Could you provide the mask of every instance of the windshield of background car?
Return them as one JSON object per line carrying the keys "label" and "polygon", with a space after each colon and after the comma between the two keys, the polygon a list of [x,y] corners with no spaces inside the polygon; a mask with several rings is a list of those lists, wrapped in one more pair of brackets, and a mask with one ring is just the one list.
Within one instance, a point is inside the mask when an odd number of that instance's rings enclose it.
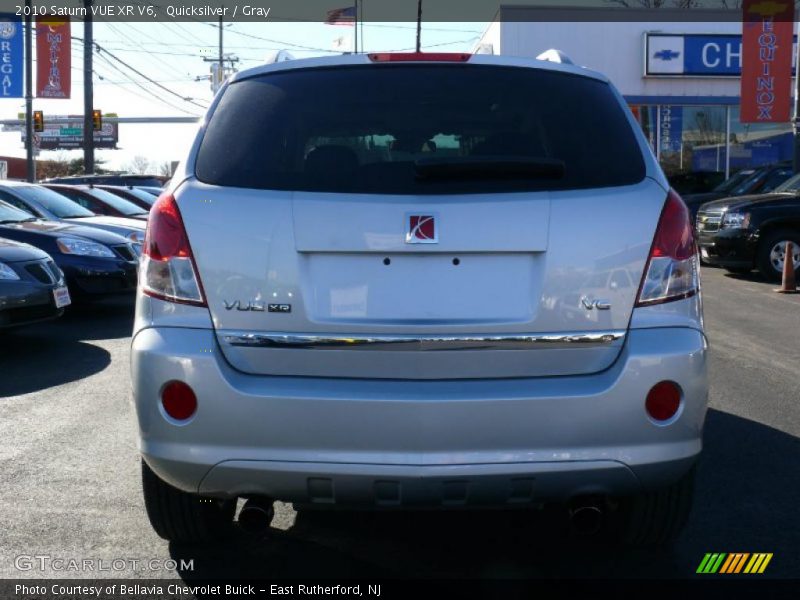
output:
{"label": "windshield of background car", "polygon": [[775,188],[774,192],[796,192],[800,191],[800,173],[790,178],[780,185]]}
{"label": "windshield of background car", "polygon": [[734,175],[714,188],[713,192],[727,192],[733,189],[754,173],[754,170],[743,170]]}
{"label": "windshield of background car", "polygon": [[33,219],[31,214],[16,208],[0,200],[0,222],[5,221],[12,221],[14,222]]}
{"label": "windshield of background car", "polygon": [[75,202],[64,196],[44,187],[34,186],[22,186],[14,188],[14,193],[24,199],[37,203],[50,212],[59,218],[75,218],[96,216],[92,212],[79,205]]}
{"label": "windshield of background car", "polygon": [[133,203],[103,189],[94,188],[82,189],[82,191],[94,197],[117,210],[123,214],[129,216],[143,214],[147,211]]}
{"label": "windshield of background car", "polygon": [[765,180],[759,191],[765,193],[774,191],[781,184],[794,175],[793,169],[789,168],[778,169],[770,173]]}
{"label": "windshield of background car", "polygon": [[[645,178],[645,161],[625,109],[607,83],[586,77],[538,69],[471,65],[422,65],[416,64],[304,69],[257,76],[229,85],[211,117],[197,154],[195,174],[200,181],[214,185],[263,189],[358,193],[411,194],[476,193],[590,188],[629,185]],[[448,161],[508,158],[563,160],[564,177],[502,177],[420,180],[415,169],[416,160],[433,158]]]}

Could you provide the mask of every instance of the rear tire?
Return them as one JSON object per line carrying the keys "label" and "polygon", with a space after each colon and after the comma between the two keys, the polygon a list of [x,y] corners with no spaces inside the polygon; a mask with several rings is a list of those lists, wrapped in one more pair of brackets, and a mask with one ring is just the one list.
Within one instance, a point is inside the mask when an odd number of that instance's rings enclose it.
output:
{"label": "rear tire", "polygon": [[[767,235],[762,239],[758,247],[756,261],[758,270],[764,278],[770,281],[780,281],[782,277],[783,259],[780,257],[781,253],[780,243],[787,241],[792,241],[794,246],[793,251],[795,268],[797,269],[800,264],[800,233],[793,230],[778,230]],[[782,251],[785,255],[785,245],[783,245]]]}
{"label": "rear tire", "polygon": [[221,500],[184,492],[164,482],[152,471],[143,459],[141,463],[143,493],[148,517],[153,528],[160,537],[170,541],[182,543],[200,543],[218,540],[228,535],[231,531],[236,504],[236,500]]}
{"label": "rear tire", "polygon": [[664,545],[673,542],[681,532],[688,521],[693,499],[695,470],[693,468],[675,483],[665,488],[646,492],[622,499],[620,507],[621,525],[621,538],[627,543],[634,545]]}

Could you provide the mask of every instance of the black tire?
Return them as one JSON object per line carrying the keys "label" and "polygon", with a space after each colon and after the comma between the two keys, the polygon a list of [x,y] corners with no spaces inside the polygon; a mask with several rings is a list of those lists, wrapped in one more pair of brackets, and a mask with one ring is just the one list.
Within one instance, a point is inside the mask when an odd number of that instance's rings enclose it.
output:
{"label": "black tire", "polygon": [[771,254],[775,245],[782,241],[792,241],[795,246],[793,253],[796,254],[800,246],[800,231],[785,229],[775,231],[767,234],[760,242],[758,247],[756,259],[756,264],[759,271],[764,278],[770,281],[780,281],[782,278],[782,270],[776,269],[772,262]]}
{"label": "black tire", "polygon": [[228,535],[231,531],[236,504],[235,500],[220,500],[183,492],[161,480],[142,459],[142,484],[146,510],[152,527],[161,538],[178,543],[200,543],[218,540]]}
{"label": "black tire", "polygon": [[694,480],[695,472],[694,468],[676,482],[665,488],[643,493],[623,499],[620,504],[621,528],[620,532],[622,540],[629,544],[641,546],[650,545],[665,545],[674,541],[686,525],[691,510],[694,491]]}

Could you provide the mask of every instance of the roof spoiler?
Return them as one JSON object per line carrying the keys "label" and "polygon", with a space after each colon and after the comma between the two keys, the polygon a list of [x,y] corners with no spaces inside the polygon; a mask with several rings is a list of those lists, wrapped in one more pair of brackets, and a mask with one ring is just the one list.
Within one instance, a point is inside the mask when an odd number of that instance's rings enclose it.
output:
{"label": "roof spoiler", "polygon": [[557,49],[549,49],[542,53],[537,56],[536,59],[546,61],[563,64],[574,65],[573,61],[563,52]]}

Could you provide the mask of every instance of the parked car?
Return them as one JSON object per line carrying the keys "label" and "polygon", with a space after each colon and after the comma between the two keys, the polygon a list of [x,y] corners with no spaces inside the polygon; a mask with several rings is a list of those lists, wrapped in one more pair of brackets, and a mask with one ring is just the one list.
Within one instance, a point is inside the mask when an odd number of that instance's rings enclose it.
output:
{"label": "parked car", "polygon": [[743,169],[718,186],[714,191],[703,194],[690,194],[682,197],[692,213],[693,222],[700,206],[705,203],[715,200],[730,197],[756,193],[766,193],[771,191],[795,174],[791,165],[786,163],[776,164],[753,169]]}
{"label": "parked car", "polygon": [[695,171],[691,172],[679,173],[669,177],[670,184],[683,198],[688,194],[704,193],[710,192],[721,184],[725,178],[723,173],[715,171]]}
{"label": "parked car", "polygon": [[105,174],[101,175],[80,175],[50,178],[43,181],[46,183],[54,183],[74,185],[104,185],[125,186],[129,185],[140,186],[148,186],[161,187],[170,178],[165,176],[130,174]]}
{"label": "parked car", "polygon": [[[238,522],[252,528],[268,525],[274,499],[319,507],[532,507],[551,502],[571,506],[574,527],[587,531],[605,527],[639,544],[673,539],[688,517],[707,401],[706,355],[694,237],[687,207],[670,187],[624,100],[605,76],[568,63],[486,55],[378,54],[289,61],[239,72],[221,89],[185,162],[150,212],[131,353],[134,399],[139,421],[145,506],[156,533],[169,540],[210,540],[231,526],[237,497],[247,498]],[[560,308],[576,282],[603,272],[572,304],[584,317]],[[600,152],[585,140],[615,140]],[[624,271],[629,284],[610,287]]]}
{"label": "parked car", "polygon": [[62,272],[47,253],[27,244],[0,238],[0,329],[52,319],[60,317],[71,301]]}
{"label": "parked car", "polygon": [[79,204],[96,215],[105,216],[123,217],[141,220],[146,220],[148,216],[148,211],[133,203],[105,190],[90,186],[77,186],[57,184],[44,184],[43,186]]}
{"label": "parked car", "polygon": [[116,195],[121,198],[125,199],[148,211],[152,207],[155,202],[156,198],[153,194],[139,189],[135,187],[127,186],[109,186],[104,185],[96,187]]}
{"label": "parked car", "polygon": [[796,175],[770,193],[722,199],[702,205],[698,214],[697,229],[702,259],[713,265],[721,266],[734,273],[746,273],[756,269],[768,280],[777,280],[781,279],[786,253],[786,241],[793,242],[793,262],[795,269],[800,269],[800,175]]}
{"label": "parked car", "polygon": [[65,221],[105,230],[125,237],[139,254],[144,240],[145,223],[138,219],[103,216],[96,215],[65,196],[39,185],[5,181],[0,184],[0,199],[39,218],[51,221]]}
{"label": "parked car", "polygon": [[0,237],[29,244],[49,254],[64,274],[70,295],[74,299],[84,299],[105,294],[130,293],[136,288],[138,262],[137,255],[131,244],[123,237],[104,230],[72,224],[64,221],[56,222],[39,219],[0,200]]}
{"label": "parked car", "polygon": [[135,186],[135,189],[141,190],[146,192],[156,197],[163,193],[164,188],[151,186]]}

